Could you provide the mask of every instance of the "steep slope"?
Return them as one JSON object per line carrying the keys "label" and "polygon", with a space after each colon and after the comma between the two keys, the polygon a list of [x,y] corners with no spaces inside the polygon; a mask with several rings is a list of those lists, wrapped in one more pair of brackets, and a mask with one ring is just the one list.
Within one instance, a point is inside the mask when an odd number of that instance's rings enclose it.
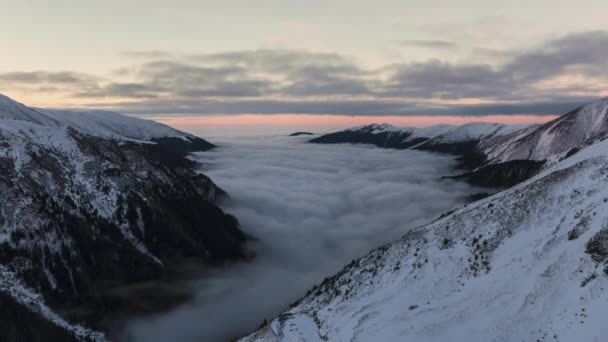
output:
{"label": "steep slope", "polygon": [[565,155],[569,152],[573,153],[582,147],[604,139],[608,133],[608,97],[570,112],[554,120],[535,128],[515,132],[511,134],[483,142],[479,148],[487,157],[489,161],[494,163],[515,160],[545,160]]}
{"label": "steep slope", "polygon": [[438,125],[420,128],[410,127],[400,128],[386,124],[375,124],[356,127],[342,131],[324,135],[311,140],[310,142],[317,143],[368,143],[366,140],[377,142],[376,145],[380,147],[395,148],[407,148],[411,147],[420,148],[426,148],[430,149],[434,146],[484,141],[494,137],[506,135],[526,127],[521,125],[507,125],[492,123],[470,123],[461,126],[445,125]]}
{"label": "steep slope", "polygon": [[[66,330],[76,337],[102,339],[102,335],[73,324],[78,321],[94,328],[106,314],[121,310],[121,303],[110,296],[109,289],[131,283],[159,279],[172,264],[184,258],[196,258],[202,262],[213,263],[243,257],[244,234],[239,230],[237,220],[213,204],[226,194],[208,178],[197,171],[196,164],[187,158],[188,151],[208,149],[211,145],[202,140],[161,125],[129,118],[93,112],[83,120],[74,114],[49,115],[46,121],[33,114],[40,113],[4,98],[0,110],[7,119],[0,120],[0,266],[0,294],[45,319]],[[99,136],[93,135],[99,127]]]}
{"label": "steep slope", "polygon": [[291,308],[242,341],[513,341],[603,341],[608,331],[605,321],[608,310],[606,291],[608,284],[608,189],[605,185],[608,175],[608,140],[593,145],[543,171],[533,178],[513,188],[465,207],[426,226],[411,231],[398,241],[379,248],[346,266],[344,270],[314,288]]}
{"label": "steep slope", "polygon": [[[128,140],[150,141],[155,139],[170,138],[175,138],[190,142],[202,139],[187,133],[182,132],[154,121],[130,117],[114,112],[97,110],[91,111],[79,111],[59,110],[39,109],[40,112],[54,119],[64,125],[70,126],[82,132],[100,137]],[[210,143],[209,147],[213,147]]]}
{"label": "steep slope", "polygon": [[30,122],[41,125],[52,126],[56,126],[60,124],[48,116],[11,99],[1,94],[0,95],[0,120],[14,120]]}
{"label": "steep slope", "polygon": [[478,148],[481,144],[491,140],[493,141],[503,136],[510,136],[513,132],[523,129],[524,125],[507,125],[492,123],[471,123],[460,126],[440,125],[422,128],[415,128],[411,127],[399,128],[386,124],[379,125],[375,124],[350,129],[321,136],[311,140],[310,143],[362,143],[373,144],[379,147],[388,148],[404,149],[408,148],[453,154],[459,157],[460,163],[460,168],[473,170],[485,164],[487,160],[486,155]]}
{"label": "steep slope", "polygon": [[462,157],[464,166],[471,169],[490,164],[498,164],[518,160],[550,161],[554,162],[590,144],[605,139],[608,134],[608,97],[572,111],[554,120],[542,125],[507,125],[487,123],[473,123],[455,127],[444,125],[421,128],[399,128],[386,124],[357,127],[321,136],[311,140],[312,143],[370,143],[380,147],[393,148],[412,148],[451,153]]}
{"label": "steep slope", "polygon": [[327,134],[310,140],[310,142],[315,143],[331,144],[336,143],[359,143],[372,144],[379,147],[390,148],[406,148],[411,146],[416,142],[410,142],[409,139],[412,134],[413,129],[401,129],[390,125],[384,124],[381,125],[374,124],[366,126],[357,127],[338,132]]}

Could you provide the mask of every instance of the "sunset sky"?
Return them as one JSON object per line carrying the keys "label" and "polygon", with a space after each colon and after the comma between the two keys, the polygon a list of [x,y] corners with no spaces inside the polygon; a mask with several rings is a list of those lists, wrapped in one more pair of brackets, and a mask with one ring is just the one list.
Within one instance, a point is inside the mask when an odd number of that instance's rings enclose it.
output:
{"label": "sunset sky", "polygon": [[241,119],[254,120],[264,114],[331,114],[368,117],[381,115],[410,116],[451,116],[475,117],[500,114],[509,115],[560,114],[580,104],[608,95],[608,2],[604,0],[569,1],[539,0],[485,1],[481,0],[437,1],[400,0],[220,1],[101,0],[13,1],[1,0],[0,28],[3,50],[0,66],[0,92],[33,106],[60,107],[91,107],[116,110],[134,115],[177,117],[252,114]]}

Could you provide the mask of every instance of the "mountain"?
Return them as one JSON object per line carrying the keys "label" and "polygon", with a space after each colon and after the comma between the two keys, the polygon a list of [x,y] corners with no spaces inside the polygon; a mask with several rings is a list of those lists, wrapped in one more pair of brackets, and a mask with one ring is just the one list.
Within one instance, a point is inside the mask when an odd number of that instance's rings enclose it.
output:
{"label": "mountain", "polygon": [[479,149],[486,157],[489,162],[494,163],[516,160],[553,160],[561,158],[570,153],[574,153],[582,147],[604,139],[608,133],[608,97],[572,111],[554,120],[540,126],[518,131],[483,142],[479,145]]}
{"label": "mountain", "polygon": [[29,122],[41,125],[50,126],[55,126],[59,125],[59,122],[35,110],[13,100],[1,94],[0,95],[0,120],[12,120]]}
{"label": "mountain", "polygon": [[459,167],[469,171],[456,177],[477,185],[505,188],[516,184],[539,172],[542,168],[552,164],[588,145],[605,138],[608,131],[608,97],[577,109],[542,125],[507,125],[491,123],[472,123],[459,126],[440,125],[423,128],[399,128],[385,124],[375,124],[353,128],[321,136],[310,140],[311,143],[366,143],[385,148],[408,149],[415,149],[454,154],[460,162]]}
{"label": "mountain", "polygon": [[[606,295],[608,288],[608,198],[608,140],[601,141],[605,110],[597,103],[568,114],[552,123],[497,137],[511,135],[508,151],[522,150],[535,151],[529,155],[544,160],[566,153],[544,167],[534,176],[513,187],[442,216],[431,223],[409,232],[399,240],[381,247],[356,260],[312,289],[289,309],[240,341],[573,341],[603,341],[608,333]],[[539,133],[553,136],[552,140],[524,138]],[[577,153],[567,154],[570,148],[581,148]],[[507,162],[512,154],[500,154]]]}
{"label": "mountain", "polygon": [[310,132],[298,131],[300,132],[295,132],[288,135],[291,137],[304,136],[315,135],[315,134]]}
{"label": "mountain", "polygon": [[342,131],[324,135],[311,140],[312,143],[366,143],[373,144],[379,147],[402,149],[409,148],[426,149],[430,150],[435,149],[440,150],[443,146],[450,149],[447,145],[466,144],[473,142],[479,143],[494,137],[506,135],[523,128],[522,126],[491,123],[470,123],[461,126],[445,125],[438,125],[421,128],[408,127],[400,128],[387,124],[374,124],[356,127]]}
{"label": "mountain", "polygon": [[[62,124],[70,126],[84,133],[90,134],[99,137],[139,141],[150,141],[155,139],[166,138],[178,139],[191,143],[204,140],[190,134],[179,131],[173,128],[154,121],[130,117],[114,112],[97,110],[87,111],[54,110],[46,109],[38,109],[38,111]],[[206,141],[207,147],[206,149],[215,147]]]}
{"label": "mountain", "polygon": [[171,270],[171,266],[187,258],[204,263],[219,263],[244,257],[245,236],[239,229],[237,220],[217,207],[215,203],[227,194],[199,171],[196,164],[186,157],[189,152],[210,149],[213,145],[204,140],[157,123],[101,111],[76,113],[67,111],[36,110],[2,96],[0,102],[0,302],[2,306],[20,308],[14,310],[22,319],[0,319],[0,330],[17,342],[20,336],[29,336],[28,340],[46,340],[44,336],[63,336],[59,340],[67,339],[104,340],[104,334],[98,331],[104,318],[129,306],[124,300],[113,295],[113,289],[130,284],[161,279]]}
{"label": "mountain", "polygon": [[508,135],[523,128],[519,125],[507,125],[492,123],[470,123],[461,126],[439,125],[422,128],[407,127],[401,128],[386,124],[375,124],[357,127],[338,132],[327,134],[310,140],[311,143],[322,143],[326,144],[337,143],[364,143],[371,144],[384,148],[407,149],[416,149],[455,154],[461,156],[461,168],[474,169],[482,165],[485,161],[485,157],[475,148],[482,143],[503,136]]}

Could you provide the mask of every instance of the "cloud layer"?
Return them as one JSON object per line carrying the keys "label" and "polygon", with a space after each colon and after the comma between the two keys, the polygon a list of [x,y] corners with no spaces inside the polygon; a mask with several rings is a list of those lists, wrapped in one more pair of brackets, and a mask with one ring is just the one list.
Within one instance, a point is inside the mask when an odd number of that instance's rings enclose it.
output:
{"label": "cloud layer", "polygon": [[[494,57],[478,48],[471,53],[482,55],[487,62],[447,62],[440,56],[458,47],[458,42],[439,40],[405,40],[396,43],[400,45],[435,49],[438,57],[432,60],[385,65],[377,68],[366,68],[351,57],[334,53],[323,53],[300,50],[253,50],[191,55],[176,55],[166,51],[131,51],[124,54],[134,60],[134,65],[120,69],[110,77],[100,77],[72,72],[15,72],[0,74],[0,90],[7,88],[33,91],[64,92],[75,98],[103,107],[118,108],[130,113],[165,113],[186,112],[194,114],[273,113],[384,114],[452,114],[456,111],[467,110],[484,114],[544,114],[549,103],[567,111],[572,104],[581,104],[606,94],[608,62],[608,31],[595,31],[566,35],[524,50],[493,52]],[[506,105],[513,109],[502,113]]]}
{"label": "cloud layer", "polygon": [[366,146],[305,144],[303,138],[251,138],[221,143],[217,151],[200,154],[199,158],[205,165],[207,174],[230,193],[232,199],[225,207],[238,217],[244,230],[260,240],[253,245],[258,256],[254,262],[210,273],[195,286],[197,296],[193,302],[159,318],[135,323],[128,329],[136,341],[224,341],[244,334],[258,326],[264,318],[271,318],[325,277],[334,273],[351,260],[372,248],[396,239],[412,228],[422,225],[446,210],[462,202],[467,195],[477,190],[463,184],[440,179],[454,164],[452,158],[423,152],[386,150]]}

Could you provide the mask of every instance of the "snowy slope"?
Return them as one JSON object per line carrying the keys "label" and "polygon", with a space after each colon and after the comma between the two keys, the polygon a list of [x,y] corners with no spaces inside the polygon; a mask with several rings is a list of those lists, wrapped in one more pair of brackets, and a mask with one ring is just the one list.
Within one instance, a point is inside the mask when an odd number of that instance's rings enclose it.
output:
{"label": "snowy slope", "polygon": [[531,129],[515,132],[500,139],[491,140],[483,143],[480,148],[492,162],[502,162],[519,159],[538,160],[550,159],[554,157],[603,139],[608,134],[608,97],[575,110],[545,124]]}
{"label": "snowy slope", "polygon": [[[34,110],[2,96],[0,104],[0,201],[0,301],[6,296],[76,337],[101,341],[103,335],[76,323],[90,319],[88,315],[107,314],[117,307],[105,307],[113,298],[103,298],[108,288],[157,279],[165,272],[164,266],[167,262],[185,255],[204,261],[215,262],[242,257],[244,237],[235,219],[213,204],[225,193],[197,169],[196,164],[186,158],[187,153],[196,148],[206,149],[210,145],[203,140],[159,124],[106,112],[75,113]],[[84,316],[65,318],[56,312],[73,311],[75,305]]]}
{"label": "snowy slope", "polygon": [[36,124],[48,126],[55,126],[59,125],[59,122],[37,111],[11,99],[1,94],[0,95],[0,120],[14,120],[31,122]]}
{"label": "snowy slope", "polygon": [[432,142],[441,142],[446,143],[463,142],[475,140],[482,140],[497,136],[502,136],[508,134],[526,127],[521,125],[507,125],[495,123],[471,123],[456,127],[455,127],[435,137]]}
{"label": "snowy slope", "polygon": [[608,140],[593,145],[545,170],[533,178],[515,187],[461,209],[428,225],[410,232],[400,240],[375,250],[348,265],[344,270],[313,289],[292,308],[243,341],[599,341],[605,341],[608,331],[605,318],[608,314],[608,267],[608,189],[605,185],[608,178]]}
{"label": "snowy slope", "polygon": [[170,127],[151,120],[146,120],[127,116],[113,112],[96,110],[94,111],[79,111],[40,109],[38,110],[61,123],[61,124],[73,127],[83,132],[101,137],[114,138],[122,138],[148,141],[154,138],[172,137],[184,139],[192,139],[194,136],[177,130]]}
{"label": "snowy slope", "polygon": [[433,138],[439,136],[448,132],[456,128],[458,126],[443,124],[435,125],[427,127],[419,128],[411,128],[412,132],[411,139],[422,138]]}
{"label": "snowy slope", "polygon": [[[543,168],[548,167],[586,146],[605,139],[608,135],[608,97],[575,110],[547,123],[540,125],[507,125],[491,123],[472,123],[454,127],[446,126],[435,126],[427,128],[399,128],[384,124],[363,126],[329,134],[312,139],[312,143],[362,143],[373,144],[379,147],[403,149],[410,148],[449,153],[458,156],[462,168],[473,171],[462,176],[470,182],[480,185],[502,186],[516,183]],[[509,180],[510,175],[518,175],[514,180]],[[497,176],[502,181],[492,182]]]}
{"label": "snowy slope", "polygon": [[477,144],[491,139],[508,135],[525,128],[529,125],[508,125],[493,123],[471,123],[460,126],[446,125],[444,124],[421,128],[413,127],[397,127],[387,124],[376,124],[354,127],[346,130],[325,135],[311,140],[311,142],[330,143],[342,142],[365,143],[373,142],[380,146],[396,148],[422,148],[430,149],[439,145],[472,143]]}
{"label": "snowy slope", "polygon": [[387,133],[404,133],[409,134],[410,139],[417,138],[422,138],[433,139],[437,142],[462,142],[485,139],[496,136],[503,136],[530,126],[528,125],[507,125],[495,123],[480,123],[471,123],[458,126],[442,124],[426,127],[398,127],[387,124],[375,124],[350,128],[345,131],[366,132],[373,134]]}
{"label": "snowy slope", "polygon": [[59,315],[47,306],[42,296],[22,282],[17,275],[4,266],[0,264],[0,292],[7,293],[19,303],[48,320],[71,333],[75,336],[80,339],[91,341],[105,341],[105,336],[103,333],[97,332],[77,324],[70,324]]}

